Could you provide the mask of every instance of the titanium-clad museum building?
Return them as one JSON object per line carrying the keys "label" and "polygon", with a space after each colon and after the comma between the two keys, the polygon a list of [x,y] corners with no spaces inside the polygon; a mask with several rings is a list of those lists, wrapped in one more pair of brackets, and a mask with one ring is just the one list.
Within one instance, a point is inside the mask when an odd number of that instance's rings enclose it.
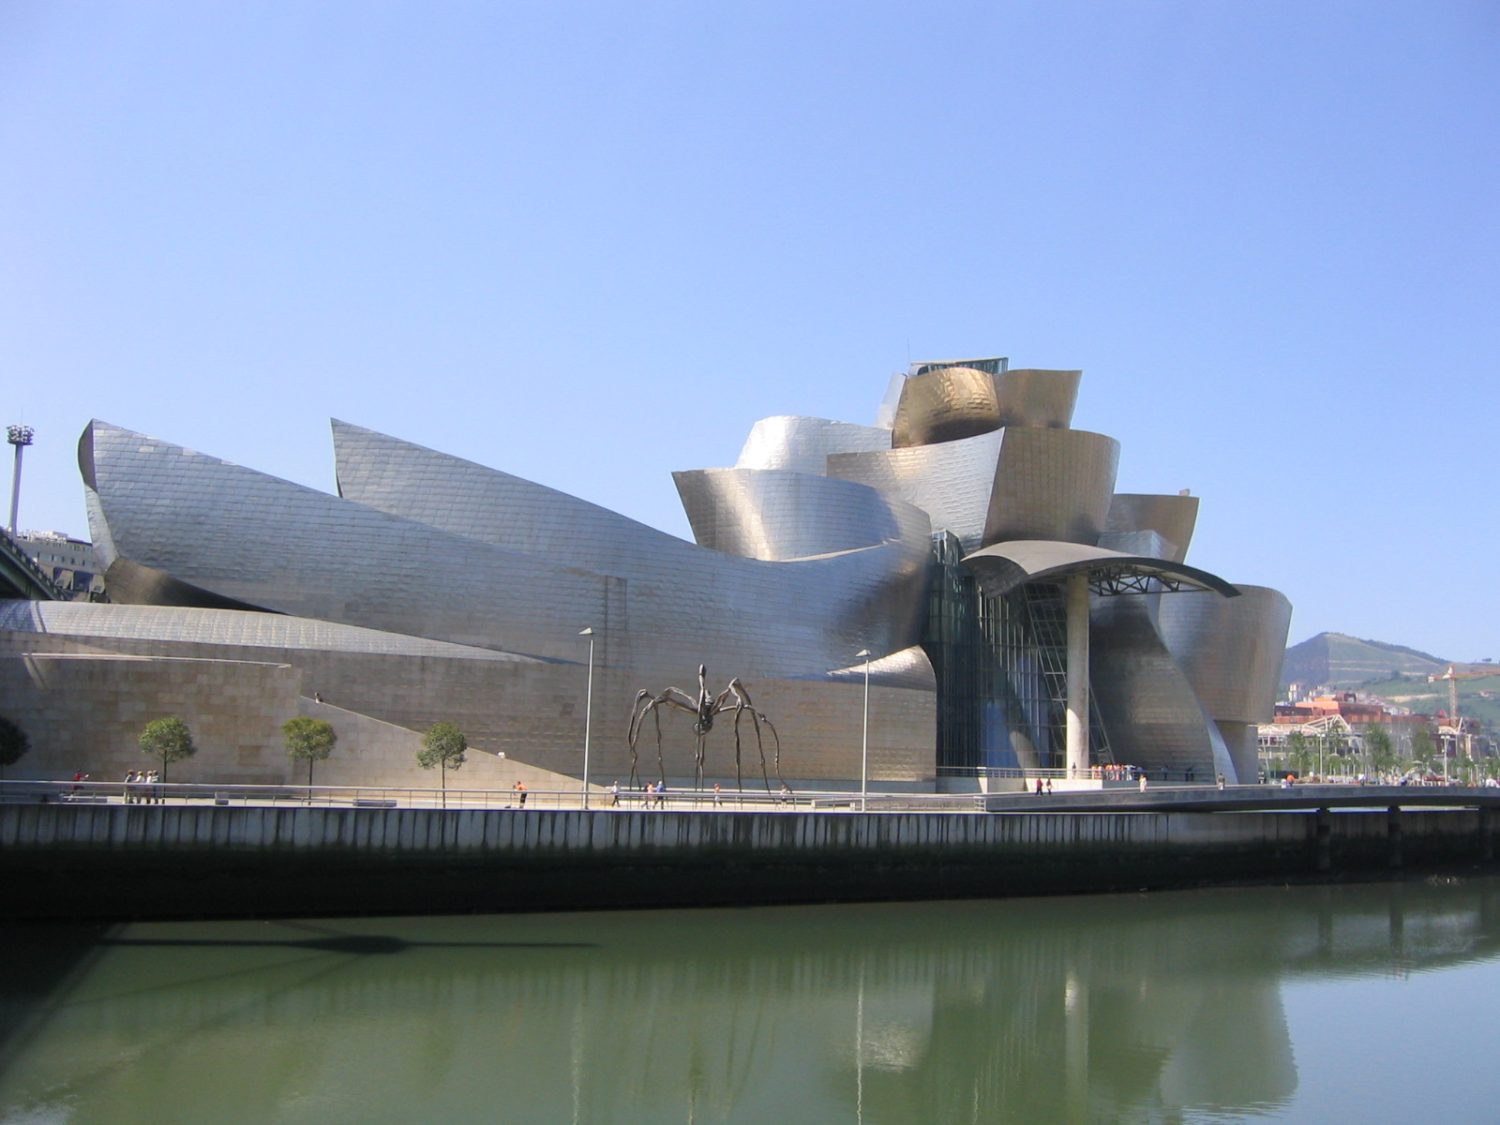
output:
{"label": "titanium-clad museum building", "polygon": [[[779,732],[781,776],[794,785],[858,781],[868,652],[870,778],[922,788],[996,767],[1085,768],[1105,761],[1255,780],[1255,723],[1269,719],[1291,608],[1279,592],[1231,582],[1185,564],[1198,498],[1114,492],[1119,446],[1111,437],[1069,428],[1081,372],[1008,369],[1004,359],[919,363],[895,384],[874,426],[781,415],[755,423],[734,466],[674,474],[697,543],[690,543],[545,486],[335,420],[336,495],[316,491],[102,422],[89,424],[78,448],[92,531],[112,604],[0,602],[0,708],[20,720],[38,749],[16,772],[36,776],[138,763],[132,732],[159,713],[185,714],[203,750],[182,776],[277,783],[289,775],[278,727],[293,714],[322,714],[339,729],[344,781],[428,783],[404,752],[358,758],[364,746],[389,746],[441,719],[459,723],[476,749],[575,779],[581,775],[590,628],[594,631],[591,782],[604,784],[631,771],[626,729],[636,692],[676,685],[695,695],[698,664],[715,692],[737,676]],[[665,773],[679,783],[693,776],[692,717],[664,711]],[[733,731],[718,725],[708,738],[708,778],[734,779]],[[753,738],[745,741],[744,777],[761,781]],[[655,740],[640,756],[643,776],[657,773]]]}

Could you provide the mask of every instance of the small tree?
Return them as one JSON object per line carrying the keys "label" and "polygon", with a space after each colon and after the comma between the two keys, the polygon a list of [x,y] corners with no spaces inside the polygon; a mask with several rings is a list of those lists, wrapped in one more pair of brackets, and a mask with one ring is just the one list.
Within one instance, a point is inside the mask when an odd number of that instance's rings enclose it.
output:
{"label": "small tree", "polygon": [[1306,735],[1299,731],[1295,731],[1288,736],[1286,741],[1287,759],[1296,775],[1300,778],[1306,777],[1310,771],[1309,762],[1311,752]]}
{"label": "small tree", "polygon": [[282,732],[285,738],[288,757],[306,760],[308,769],[308,786],[312,787],[314,762],[328,758],[337,742],[337,735],[331,723],[323,719],[301,716],[290,719],[282,725]]}
{"label": "small tree", "polygon": [[1383,725],[1371,725],[1366,731],[1364,738],[1365,746],[1370,765],[1376,774],[1383,777],[1394,770],[1398,762],[1398,757],[1389,732]]}
{"label": "small tree", "polygon": [[460,728],[449,722],[437,722],[422,737],[423,748],[417,753],[418,765],[424,769],[439,768],[442,792],[442,804],[446,808],[446,772],[459,769],[464,764],[467,745],[466,737]]}
{"label": "small tree", "polygon": [[139,737],[139,747],[148,755],[161,758],[162,764],[162,782],[167,780],[167,768],[170,763],[189,758],[197,752],[188,725],[178,716],[169,716],[154,720],[146,725]]}
{"label": "small tree", "polygon": [[0,716],[0,778],[3,778],[3,771],[5,767],[15,764],[29,751],[29,738],[19,726],[5,716]]}
{"label": "small tree", "polygon": [[1413,761],[1421,767],[1424,776],[1432,772],[1432,760],[1436,756],[1437,750],[1431,731],[1425,726],[1419,726],[1412,732],[1411,745],[1411,754]]}
{"label": "small tree", "polygon": [[[1348,774],[1346,755],[1348,747],[1346,735],[1338,728],[1331,728],[1322,735],[1324,751],[1323,760],[1320,767],[1320,774],[1330,774],[1336,769],[1345,774]],[[1326,775],[1319,780],[1327,780]]]}

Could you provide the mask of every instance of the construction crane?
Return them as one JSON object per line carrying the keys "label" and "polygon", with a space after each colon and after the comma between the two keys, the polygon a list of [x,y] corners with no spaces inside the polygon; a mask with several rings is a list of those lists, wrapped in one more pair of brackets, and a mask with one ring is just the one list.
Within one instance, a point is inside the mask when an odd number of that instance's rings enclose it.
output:
{"label": "construction crane", "polygon": [[1451,663],[1443,674],[1429,674],[1426,682],[1433,683],[1446,680],[1448,684],[1449,699],[1448,718],[1454,732],[1455,747],[1455,756],[1458,749],[1456,742],[1462,731],[1462,725],[1458,711],[1458,690],[1457,685],[1459,680],[1484,678],[1500,676],[1500,669],[1459,672]]}

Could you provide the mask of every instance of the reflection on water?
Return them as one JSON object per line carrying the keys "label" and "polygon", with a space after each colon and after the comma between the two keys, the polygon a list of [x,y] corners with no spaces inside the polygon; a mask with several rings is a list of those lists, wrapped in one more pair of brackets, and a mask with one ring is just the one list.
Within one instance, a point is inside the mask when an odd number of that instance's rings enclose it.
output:
{"label": "reflection on water", "polygon": [[8,933],[0,1062],[0,1120],[365,1121],[808,1121],[1183,1120],[1282,1112],[1296,1101],[1299,1080],[1283,997],[1300,982],[1351,981],[1385,989],[1419,971],[1459,971],[1494,957],[1500,929],[1500,881],[1358,887],[1235,890],[1043,900],[649,913],[247,923],[139,924],[92,931],[27,929]]}

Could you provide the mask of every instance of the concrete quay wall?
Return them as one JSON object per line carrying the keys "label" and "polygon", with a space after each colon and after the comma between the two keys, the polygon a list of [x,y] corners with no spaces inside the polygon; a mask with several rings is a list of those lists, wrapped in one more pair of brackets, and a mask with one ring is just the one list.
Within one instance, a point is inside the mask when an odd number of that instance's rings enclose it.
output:
{"label": "concrete quay wall", "polygon": [[551,811],[12,804],[0,806],[0,867],[12,916],[103,919],[538,910],[978,897],[1164,889],[1221,883],[1363,878],[1457,866],[1495,868],[1489,810],[1212,813],[1193,812],[968,814],[943,813]]}

